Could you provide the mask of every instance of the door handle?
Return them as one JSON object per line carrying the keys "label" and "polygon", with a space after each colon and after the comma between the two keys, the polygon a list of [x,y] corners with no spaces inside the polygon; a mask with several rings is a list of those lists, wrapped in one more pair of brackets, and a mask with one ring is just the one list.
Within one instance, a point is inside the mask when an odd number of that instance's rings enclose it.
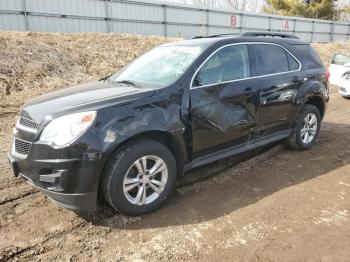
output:
{"label": "door handle", "polygon": [[250,96],[252,93],[253,89],[250,87],[246,87],[241,94],[242,95]]}
{"label": "door handle", "polygon": [[300,79],[296,76],[294,76],[292,79],[293,84],[294,83],[296,83],[300,82]]}

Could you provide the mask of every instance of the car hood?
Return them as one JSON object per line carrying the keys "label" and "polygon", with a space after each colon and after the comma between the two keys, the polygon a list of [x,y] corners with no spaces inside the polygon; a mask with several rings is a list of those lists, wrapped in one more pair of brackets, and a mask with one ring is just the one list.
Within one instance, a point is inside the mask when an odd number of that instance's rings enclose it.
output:
{"label": "car hood", "polygon": [[126,102],[137,98],[150,96],[155,92],[150,89],[139,88],[129,85],[104,81],[95,81],[82,84],[43,95],[31,100],[25,104],[21,113],[22,116],[32,119],[38,124],[42,124],[45,119],[49,119],[68,114],[83,111],[96,110],[111,104],[116,104]]}

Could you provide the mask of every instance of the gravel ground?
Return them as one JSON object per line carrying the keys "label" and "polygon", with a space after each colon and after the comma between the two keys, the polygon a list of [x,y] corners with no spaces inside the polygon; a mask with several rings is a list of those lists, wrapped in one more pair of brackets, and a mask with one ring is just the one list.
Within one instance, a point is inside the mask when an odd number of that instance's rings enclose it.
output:
{"label": "gravel ground", "polygon": [[193,171],[180,181],[174,196],[161,209],[147,216],[130,218],[115,214],[107,207],[101,207],[97,213],[79,214],[63,209],[52,203],[42,194],[33,189],[22,181],[11,176],[6,157],[11,141],[11,131],[14,123],[15,113],[4,109],[1,115],[0,134],[0,261],[152,261],[156,260],[245,261],[349,261],[350,248],[350,101],[339,97],[336,91],[332,89],[331,98],[318,142],[311,150],[302,152],[291,151],[279,144],[218,162]]}

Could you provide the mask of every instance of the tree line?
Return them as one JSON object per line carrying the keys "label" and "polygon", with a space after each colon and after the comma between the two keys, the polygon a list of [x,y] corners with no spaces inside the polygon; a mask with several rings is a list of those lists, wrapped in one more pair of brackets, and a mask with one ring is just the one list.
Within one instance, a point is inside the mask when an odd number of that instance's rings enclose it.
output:
{"label": "tree line", "polygon": [[230,9],[234,11],[259,12],[270,14],[289,16],[294,16],[318,19],[349,21],[350,19],[350,0],[265,0],[261,1],[253,0],[166,0],[164,1],[193,5],[209,7]]}

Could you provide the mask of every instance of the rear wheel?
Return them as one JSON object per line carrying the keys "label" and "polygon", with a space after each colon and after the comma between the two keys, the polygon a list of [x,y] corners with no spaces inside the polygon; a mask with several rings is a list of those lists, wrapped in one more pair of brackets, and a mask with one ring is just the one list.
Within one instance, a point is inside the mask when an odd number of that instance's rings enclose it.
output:
{"label": "rear wheel", "polygon": [[150,140],[139,140],[129,144],[114,154],[108,163],[102,179],[102,188],[104,196],[109,204],[116,210],[127,215],[140,215],[151,212],[163,203],[170,195],[175,187],[176,179],[176,162],[171,152],[162,144],[156,141]]}
{"label": "rear wheel", "polygon": [[290,137],[288,138],[287,143],[288,146],[294,149],[301,150],[305,150],[311,148],[315,143],[319,133],[321,121],[320,113],[317,107],[312,105],[305,105],[298,117],[294,128]]}

